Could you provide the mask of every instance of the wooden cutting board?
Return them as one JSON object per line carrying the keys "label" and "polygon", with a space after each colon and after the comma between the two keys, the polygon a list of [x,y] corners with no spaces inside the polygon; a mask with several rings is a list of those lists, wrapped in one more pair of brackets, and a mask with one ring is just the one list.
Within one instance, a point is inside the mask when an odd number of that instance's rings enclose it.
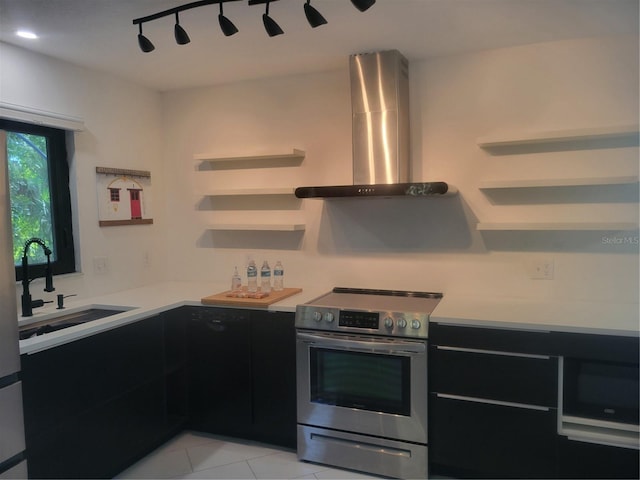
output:
{"label": "wooden cutting board", "polygon": [[282,300],[283,299],[302,292],[302,288],[285,288],[281,291],[274,291],[272,290],[268,296],[261,298],[254,298],[230,296],[231,292],[230,290],[202,298],[201,303],[205,305],[220,305],[231,306],[254,307],[261,307],[265,308],[272,304]]}

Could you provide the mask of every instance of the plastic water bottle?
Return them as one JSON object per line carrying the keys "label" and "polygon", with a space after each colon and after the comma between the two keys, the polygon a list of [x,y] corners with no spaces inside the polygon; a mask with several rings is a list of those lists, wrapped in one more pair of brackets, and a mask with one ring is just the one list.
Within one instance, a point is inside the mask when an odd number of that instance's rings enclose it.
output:
{"label": "plastic water bottle", "polygon": [[234,292],[238,292],[242,290],[242,281],[240,275],[239,276],[237,265],[234,269],[234,272],[232,278],[231,287],[231,291]]}
{"label": "plastic water bottle", "polygon": [[257,268],[254,260],[250,260],[249,264],[247,268],[247,283],[248,287],[247,288],[248,292],[252,293],[256,293],[258,289],[257,280]]}
{"label": "plastic water bottle", "polygon": [[261,291],[266,294],[270,293],[271,289],[271,269],[267,261],[265,260],[262,265],[260,273],[261,281]]}
{"label": "plastic water bottle", "polygon": [[282,291],[284,288],[284,273],[283,266],[280,260],[275,263],[273,274],[274,274],[273,289],[275,291]]}

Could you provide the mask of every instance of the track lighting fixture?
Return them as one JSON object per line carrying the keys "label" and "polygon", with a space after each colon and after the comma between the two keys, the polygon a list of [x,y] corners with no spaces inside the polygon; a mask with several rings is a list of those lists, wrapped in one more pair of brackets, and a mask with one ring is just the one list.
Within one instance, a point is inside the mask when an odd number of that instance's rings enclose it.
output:
{"label": "track lighting fixture", "polygon": [[363,12],[367,10],[372,6],[375,4],[376,0],[351,0],[352,3],[359,11]]}
{"label": "track lighting fixture", "polygon": [[225,36],[229,36],[233,35],[238,32],[238,28],[223,14],[223,3],[225,2],[220,2],[220,12],[218,16],[219,24],[222,31]]}
{"label": "track lighting fixture", "polygon": [[184,45],[190,43],[190,39],[187,33],[184,29],[179,23],[179,12],[175,12],[176,22],[174,28],[174,34],[176,43],[180,45]]}
{"label": "track lighting fixture", "polygon": [[[231,36],[238,32],[238,28],[223,14],[223,3],[230,2],[243,1],[250,5],[266,4],[265,12],[262,16],[264,27],[267,33],[271,37],[283,34],[283,29],[269,15],[269,4],[279,0],[198,0],[186,4],[133,20],[133,24],[139,26],[138,43],[142,52],[147,53],[155,50],[155,46],[142,32],[142,24],[171,15],[175,15],[174,35],[177,43],[183,45],[190,43],[190,39],[184,28],[179,23],[179,13],[190,9],[211,5],[219,4],[219,12],[218,19],[221,30],[225,36]],[[311,27],[315,28],[321,25],[327,24],[327,20],[311,4],[311,0],[304,0],[304,10],[307,21]],[[375,4],[376,0],[351,0],[352,4],[359,10],[363,12]]]}
{"label": "track lighting fixture", "polygon": [[327,24],[327,20],[319,13],[317,9],[310,5],[310,0],[306,0],[306,2],[304,5],[304,12],[308,22],[311,27],[315,28],[323,24]]}
{"label": "track lighting fixture", "polygon": [[270,37],[273,37],[284,33],[280,26],[269,16],[269,8],[270,0],[266,0],[266,8],[265,12],[262,17],[263,19],[264,28]]}
{"label": "track lighting fixture", "polygon": [[138,43],[140,48],[144,53],[148,53],[154,50],[156,48],[153,44],[147,37],[143,35],[142,30],[142,23],[140,23],[139,26]]}

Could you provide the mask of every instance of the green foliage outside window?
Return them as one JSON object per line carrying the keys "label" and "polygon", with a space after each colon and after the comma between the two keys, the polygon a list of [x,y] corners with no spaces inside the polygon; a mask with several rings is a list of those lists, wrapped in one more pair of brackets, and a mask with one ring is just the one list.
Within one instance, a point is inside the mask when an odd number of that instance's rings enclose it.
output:
{"label": "green foliage outside window", "polygon": [[[32,237],[40,238],[55,252],[53,236],[53,226],[47,152],[47,138],[43,136],[13,132],[7,132],[7,145],[11,206],[11,213],[13,228],[13,253],[15,265],[20,265],[23,253],[25,242]],[[42,248],[31,248],[28,255],[30,264],[47,262]]]}

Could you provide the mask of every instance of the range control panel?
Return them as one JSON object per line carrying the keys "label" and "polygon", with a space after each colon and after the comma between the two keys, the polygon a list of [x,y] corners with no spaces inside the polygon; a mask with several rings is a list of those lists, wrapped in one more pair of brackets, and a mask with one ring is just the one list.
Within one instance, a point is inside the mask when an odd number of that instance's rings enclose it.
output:
{"label": "range control panel", "polygon": [[409,313],[405,312],[348,310],[337,308],[321,307],[310,305],[298,305],[296,311],[296,327],[327,331],[374,334],[387,336],[402,337],[428,338],[428,325],[429,315],[425,313]]}

